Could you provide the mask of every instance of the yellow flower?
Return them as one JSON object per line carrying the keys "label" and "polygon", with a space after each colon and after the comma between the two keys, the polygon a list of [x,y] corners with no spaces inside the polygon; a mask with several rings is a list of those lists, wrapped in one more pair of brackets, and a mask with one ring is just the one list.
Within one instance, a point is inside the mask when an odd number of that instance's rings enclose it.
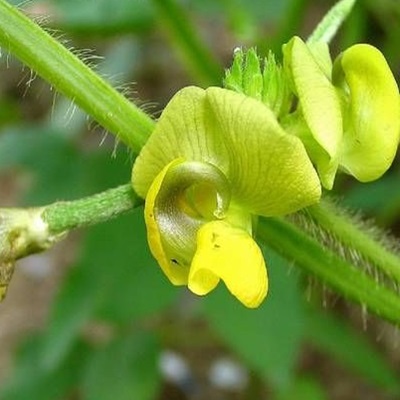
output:
{"label": "yellow flower", "polygon": [[257,215],[274,216],[287,214],[318,201],[321,191],[318,177],[300,140],[282,129],[272,111],[259,101],[226,89],[187,87],[178,92],[166,107],[152,135],[135,162],[132,175],[133,186],[137,193],[146,198],[145,213],[149,245],[152,253],[171,282],[176,285],[187,285],[192,292],[203,296],[214,289],[221,279],[230,292],[248,307],[257,307],[267,294],[268,284],[267,273],[262,253],[253,238],[253,221]]}
{"label": "yellow flower", "polygon": [[284,48],[284,61],[287,73],[292,82],[292,88],[298,99],[298,109],[284,121],[286,129],[297,135],[304,143],[310,156],[317,168],[324,188],[331,189],[338,169],[352,175],[360,181],[366,182],[378,179],[391,165],[396,153],[400,136],[400,110],[399,93],[396,81],[382,53],[372,46],[365,44],[357,44],[346,50],[332,63],[327,43],[305,43],[298,37],[294,37]]}

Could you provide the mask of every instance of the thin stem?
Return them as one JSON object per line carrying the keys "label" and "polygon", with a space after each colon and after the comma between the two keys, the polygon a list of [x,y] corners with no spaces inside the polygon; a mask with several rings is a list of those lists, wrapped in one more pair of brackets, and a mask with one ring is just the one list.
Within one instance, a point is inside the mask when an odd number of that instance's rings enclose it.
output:
{"label": "thin stem", "polygon": [[126,184],[95,195],[74,201],[61,202],[57,202],[45,207],[42,216],[45,222],[48,224],[49,230],[52,234],[58,234],[76,228],[89,226],[109,220],[129,211],[143,203],[143,200],[138,197],[133,190],[131,184]]}
{"label": "thin stem", "polygon": [[323,281],[347,297],[358,302],[377,314],[395,323],[400,325],[400,298],[397,293],[393,292],[370,277],[361,270],[350,264],[290,223],[281,219],[271,218],[267,219],[260,219],[257,234],[262,241],[288,259],[295,261],[296,265],[319,277]]}
{"label": "thin stem", "polygon": [[0,0],[0,46],[17,56],[22,62],[30,67],[59,91],[71,99],[103,126],[136,152],[140,151],[152,130],[154,123],[150,117],[117,91],[67,49],[36,24],[4,0]]}
{"label": "thin stem", "polygon": [[73,229],[87,226],[106,221],[125,213],[142,204],[142,200],[135,194],[130,183],[89,197],[74,201],[62,202],[57,202],[47,206],[32,208],[0,208],[0,302],[5,297],[14,269],[15,261],[28,255],[47,250],[64,238],[66,233]]}
{"label": "thin stem", "polygon": [[201,40],[191,24],[189,16],[185,12],[183,8],[174,0],[152,0],[158,9],[160,18],[172,39],[171,41],[180,53],[188,67],[203,84],[207,86],[214,84],[220,84],[222,77],[222,70],[215,58]]}
{"label": "thin stem", "polygon": [[347,18],[351,11],[356,1],[357,0],[340,0],[331,8],[314,30],[310,36],[307,41],[308,44],[320,43],[322,42],[329,43],[332,39],[340,27]]}
{"label": "thin stem", "polygon": [[345,245],[356,250],[367,259],[371,260],[373,264],[386,273],[390,277],[400,283],[400,260],[399,256],[385,248],[383,240],[381,244],[368,234],[368,229],[364,230],[360,229],[360,224],[356,222],[347,214],[330,202],[323,201],[319,204],[308,208],[307,211],[316,222],[319,225],[334,235]]}

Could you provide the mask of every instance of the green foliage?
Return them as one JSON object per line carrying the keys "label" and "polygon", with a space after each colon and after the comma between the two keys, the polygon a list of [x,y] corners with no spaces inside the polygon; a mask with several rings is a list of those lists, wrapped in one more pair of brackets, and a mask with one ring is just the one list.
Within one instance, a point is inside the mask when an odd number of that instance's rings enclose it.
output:
{"label": "green foliage", "polygon": [[76,384],[82,374],[86,359],[89,353],[89,348],[81,342],[77,342],[71,350],[65,360],[55,368],[50,369],[43,365],[41,357],[41,351],[43,344],[43,338],[39,336],[32,337],[27,340],[19,351],[17,359],[18,363],[12,380],[6,385],[1,388],[0,395],[3,400],[23,400],[27,399],[38,400],[52,400],[62,398],[64,394],[71,390]]}
{"label": "green foliage", "polygon": [[326,314],[310,312],[307,333],[307,338],[313,342],[315,346],[330,355],[347,368],[352,370],[369,381],[388,390],[388,392],[399,393],[400,389],[399,377],[397,373],[389,368],[388,364],[367,340],[363,337],[361,333],[353,329],[337,318]]}
{"label": "green foliage", "polygon": [[290,400],[294,399],[299,400],[327,400],[328,398],[325,392],[319,383],[319,382],[312,378],[308,377],[300,377],[295,380],[290,388],[282,394],[278,396],[277,400]]}
{"label": "green foliage", "polygon": [[82,390],[82,395],[85,400],[106,400],[110,399],[127,400],[135,399],[152,400],[158,392],[160,388],[160,376],[157,367],[157,363],[159,350],[157,340],[151,335],[140,332],[132,332],[127,335],[123,335],[99,348],[88,357],[88,362],[83,375]]}
{"label": "green foliage", "polygon": [[94,33],[101,33],[114,34],[121,31],[130,32],[142,32],[148,30],[154,21],[154,11],[151,2],[138,0],[120,0],[117,2],[110,2],[106,0],[92,0],[83,2],[79,0],[54,0],[52,6],[54,7],[54,11],[58,16],[57,23],[64,29],[76,32],[83,33],[87,32]]}

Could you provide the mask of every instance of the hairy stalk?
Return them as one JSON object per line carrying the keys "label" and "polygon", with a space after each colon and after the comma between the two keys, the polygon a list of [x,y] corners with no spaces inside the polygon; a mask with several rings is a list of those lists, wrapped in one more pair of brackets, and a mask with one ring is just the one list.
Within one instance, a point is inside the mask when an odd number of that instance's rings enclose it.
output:
{"label": "hairy stalk", "polygon": [[42,215],[43,220],[49,227],[49,231],[53,234],[57,234],[74,229],[89,226],[109,220],[129,211],[143,203],[143,200],[136,195],[132,188],[131,184],[126,184],[89,197],[73,201],[57,202],[44,207]]}
{"label": "hairy stalk", "polygon": [[341,0],[334,5],[328,12],[314,30],[308,39],[306,43],[312,44],[316,43],[321,42],[329,43],[332,39],[340,27],[347,18],[351,11],[356,1],[357,0]]}
{"label": "hairy stalk", "polygon": [[288,259],[294,261],[296,265],[315,275],[331,287],[348,298],[354,300],[380,316],[400,325],[400,296],[395,292],[377,282],[371,277],[336,253],[329,249],[312,237],[288,221],[281,219],[270,218],[260,220],[257,233],[259,238],[265,243]]}
{"label": "hairy stalk", "polygon": [[0,208],[0,302],[4,297],[14,270],[15,261],[28,255],[47,250],[60,240],[64,238],[69,231],[76,228],[83,227],[106,221],[131,210],[141,204],[142,200],[135,194],[130,183],[89,197],[73,201],[53,203],[47,206],[32,208]]}
{"label": "hairy stalk", "polygon": [[[389,238],[386,234],[373,225],[369,225],[362,220],[357,216],[352,215],[330,201],[326,200],[317,205],[308,208],[303,211],[309,215],[306,218],[308,227],[310,222],[314,222],[314,226],[325,232],[324,237],[336,247],[334,243],[338,243],[343,250],[344,256],[355,264],[361,267],[366,266],[364,269],[369,273],[376,276],[375,270],[378,270],[385,275],[395,284],[400,285],[400,257],[395,247],[394,241]],[[308,229],[308,233],[314,236],[315,229]]]}
{"label": "hairy stalk", "polygon": [[71,99],[80,107],[134,151],[138,153],[146,141],[153,126],[153,121],[147,114],[139,109],[100,77],[77,57],[35,23],[28,18],[4,0],[0,0],[0,46],[12,53],[62,93]]}

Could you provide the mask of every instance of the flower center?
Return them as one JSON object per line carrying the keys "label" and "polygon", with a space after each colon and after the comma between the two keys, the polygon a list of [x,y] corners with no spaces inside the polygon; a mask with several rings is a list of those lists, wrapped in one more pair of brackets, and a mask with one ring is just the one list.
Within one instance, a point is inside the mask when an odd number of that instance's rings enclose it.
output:
{"label": "flower center", "polygon": [[203,162],[192,161],[188,162],[184,161],[180,162],[171,163],[162,181],[154,203],[154,217],[159,230],[163,247],[170,261],[176,265],[189,266],[196,249],[196,238],[197,232],[201,225],[208,221],[224,218],[229,207],[231,196],[229,183],[222,171],[212,164]]}

